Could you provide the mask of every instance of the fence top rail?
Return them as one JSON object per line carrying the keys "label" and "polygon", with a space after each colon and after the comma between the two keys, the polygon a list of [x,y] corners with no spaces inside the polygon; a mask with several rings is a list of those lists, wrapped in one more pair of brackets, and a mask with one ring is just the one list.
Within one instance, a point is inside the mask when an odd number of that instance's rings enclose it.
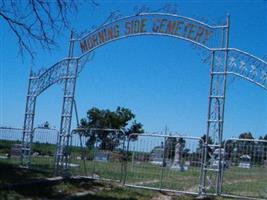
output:
{"label": "fence top rail", "polygon": [[225,143],[227,143],[229,141],[240,141],[255,142],[262,142],[267,143],[267,140],[257,139],[247,139],[233,138],[229,138],[228,140],[227,138]]}
{"label": "fence top rail", "polygon": [[60,132],[55,128],[49,128],[41,127],[37,127],[33,129],[33,132],[35,132],[39,130],[53,131],[58,132]]}
{"label": "fence top rail", "polygon": [[23,128],[7,127],[0,127],[0,130],[18,130],[23,131]]}
{"label": "fence top rail", "polygon": [[156,137],[171,138],[178,138],[189,139],[202,140],[202,138],[200,137],[188,136],[180,135],[176,134],[178,135],[168,135],[164,134],[152,133],[146,133],[142,134],[138,133],[131,133],[129,137],[138,135],[138,137]]}
{"label": "fence top rail", "polygon": [[90,131],[88,132],[97,131],[108,131],[106,132],[111,131],[120,132],[124,134],[125,135],[127,134],[123,131],[125,130],[119,129],[104,128],[75,128],[77,129],[73,129],[72,132],[72,133],[84,131]]}

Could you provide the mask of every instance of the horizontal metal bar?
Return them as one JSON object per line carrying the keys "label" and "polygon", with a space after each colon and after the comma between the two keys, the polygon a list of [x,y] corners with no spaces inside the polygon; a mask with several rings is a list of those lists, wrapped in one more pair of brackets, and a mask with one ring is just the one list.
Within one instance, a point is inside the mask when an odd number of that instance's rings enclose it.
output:
{"label": "horizontal metal bar", "polygon": [[214,144],[209,144],[206,146],[213,147],[220,147],[222,145]]}
{"label": "horizontal metal bar", "polygon": [[39,79],[39,76],[31,76],[29,79],[31,80],[38,79]]}
{"label": "horizontal metal bar", "polygon": [[43,130],[54,131],[59,132],[57,129],[53,128],[49,128],[39,127],[35,127],[33,130],[34,132],[38,130]]}
{"label": "horizontal metal bar", "polygon": [[24,114],[29,115],[35,115],[35,113],[27,112]]}
{"label": "horizontal metal bar", "polygon": [[224,197],[238,198],[241,199],[256,200],[266,200],[266,199],[251,197],[244,196],[234,195],[222,193],[221,196]]}
{"label": "horizontal metal bar", "polygon": [[234,138],[230,138],[226,140],[226,142],[231,141],[245,141],[258,142],[262,142],[267,143],[267,140],[253,139],[244,139]]}
{"label": "horizontal metal bar", "polygon": [[209,171],[218,172],[220,171],[218,169],[208,168],[204,168],[205,171]]}
{"label": "horizontal metal bar", "polygon": [[224,99],[226,97],[223,96],[211,95],[210,98],[217,98]]}
{"label": "horizontal metal bar", "polygon": [[4,127],[0,127],[0,131],[1,129],[6,130],[14,130],[23,131],[23,129],[22,128],[18,128]]}
{"label": "horizontal metal bar", "polygon": [[154,187],[143,186],[139,186],[130,184],[125,184],[125,186],[136,188],[148,189],[152,190],[163,191],[177,193],[185,194],[198,195],[198,193],[196,192],[191,192],[176,190],[166,189],[162,189]]}
{"label": "horizontal metal bar", "polygon": [[73,133],[81,131],[111,131],[120,132],[124,134],[125,135],[126,135],[124,131],[125,130],[119,129],[104,128],[75,128],[77,129],[73,129],[72,132]]}
{"label": "horizontal metal bar", "polygon": [[75,96],[73,95],[64,95],[64,98],[73,98]]}
{"label": "horizontal metal bar", "polygon": [[179,138],[190,139],[203,140],[199,137],[188,136],[178,135],[171,135],[155,134],[139,134],[140,137],[147,137],[145,136],[150,137],[148,136],[161,137],[165,138],[169,137],[174,138]]}
{"label": "horizontal metal bar", "polygon": [[208,122],[223,122],[223,120],[208,120]]}
{"label": "horizontal metal bar", "polygon": [[227,75],[227,72],[211,72],[211,75]]}
{"label": "horizontal metal bar", "polygon": [[71,115],[69,114],[65,114],[61,115],[61,117],[71,117]]}
{"label": "horizontal metal bar", "polygon": [[75,76],[63,76],[60,78],[65,79],[75,79],[77,77]]}

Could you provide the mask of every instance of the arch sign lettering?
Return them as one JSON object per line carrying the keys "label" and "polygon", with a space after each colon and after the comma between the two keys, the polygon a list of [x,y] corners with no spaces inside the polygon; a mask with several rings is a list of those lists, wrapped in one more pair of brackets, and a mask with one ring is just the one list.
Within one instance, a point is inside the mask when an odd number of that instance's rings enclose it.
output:
{"label": "arch sign lettering", "polygon": [[90,33],[79,41],[81,53],[85,53],[96,48],[101,45],[114,40],[126,37],[141,35],[162,35],[175,37],[194,42],[204,46],[209,44],[209,40],[213,35],[214,29],[220,29],[225,27],[223,26],[211,26],[189,18],[179,16],[159,14],[141,14],[138,16],[124,18],[103,26],[96,30]]}
{"label": "arch sign lettering", "polygon": [[[214,144],[218,145],[222,145],[223,131],[225,97],[227,78],[230,75],[241,77],[267,90],[267,62],[243,51],[229,47],[229,29],[230,27],[229,16],[227,16],[225,24],[214,26],[191,18],[169,13],[141,13],[135,15],[114,19],[100,26],[94,30],[81,37],[77,37],[71,36],[69,50],[69,55],[44,71],[34,72],[30,73],[24,122],[22,158],[22,165],[29,168],[31,161],[31,145],[33,140],[34,118],[36,102],[37,97],[44,91],[55,83],[62,83],[64,87],[63,103],[62,110],[60,127],[55,158],[55,171],[58,175],[69,168],[69,151],[67,151],[71,141],[71,123],[76,83],[77,78],[91,54],[95,50],[101,46],[117,40],[129,37],[150,35],[165,36],[176,38],[197,45],[207,53],[207,62],[210,66],[210,89],[209,94],[207,127],[206,134],[213,138]],[[206,174],[207,168],[203,168],[203,172],[201,178],[202,187],[200,192],[205,192]],[[217,174],[217,179],[221,178],[222,170],[212,171]],[[206,144],[205,152],[209,146],[213,144]],[[208,161],[204,158],[204,164]],[[219,192],[220,187],[216,187]]]}

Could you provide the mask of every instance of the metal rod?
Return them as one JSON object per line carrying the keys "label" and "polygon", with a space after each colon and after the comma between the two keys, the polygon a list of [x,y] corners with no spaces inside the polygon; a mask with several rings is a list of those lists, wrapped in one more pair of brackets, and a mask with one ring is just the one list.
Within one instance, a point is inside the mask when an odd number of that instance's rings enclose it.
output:
{"label": "metal rod", "polygon": [[165,156],[166,152],[165,152],[166,138],[165,136],[164,138],[164,142],[163,146],[164,150],[163,151],[163,157],[161,169],[160,182],[160,189],[161,189],[163,184],[163,180],[164,168],[166,164],[165,161],[166,163]]}
{"label": "metal rod", "polygon": [[[227,81],[227,73],[226,75],[228,64],[228,52],[229,42],[230,16],[231,15],[227,14],[227,20],[226,37],[225,46],[226,48],[225,53],[224,68],[225,76],[224,74],[223,89],[223,93],[224,99],[222,105],[221,119],[222,121],[218,124],[220,124],[219,137],[219,142],[221,147],[222,143],[223,134],[224,122],[225,104],[226,89]],[[225,169],[222,169],[221,162],[222,158],[221,157],[221,148],[220,146],[219,155],[219,168],[218,179],[219,179],[217,183],[218,184],[218,188],[217,192],[219,196],[220,195],[222,191],[223,172],[221,172]]]}
{"label": "metal rod", "polygon": [[215,52],[213,51],[212,50],[212,54],[210,66],[210,84],[208,102],[208,109],[207,118],[206,141],[204,141],[204,150],[202,155],[202,159],[201,172],[201,191],[199,191],[200,196],[201,195],[205,195],[206,191],[206,179],[207,173],[205,169],[207,164],[208,143],[208,142],[210,130],[210,123],[211,107],[212,101],[211,99],[213,87],[213,81],[214,77],[213,73],[214,69],[214,62]]}
{"label": "metal rod", "polygon": [[[81,152],[81,158],[83,161],[84,171],[86,176],[88,175],[87,172],[87,170],[85,158],[86,153],[84,147],[83,148],[82,137],[80,133],[79,135],[80,144]],[[80,127],[79,119],[78,114],[77,106],[75,98],[73,100],[74,105],[74,109],[76,118],[76,123],[77,127]]]}
{"label": "metal rod", "polygon": [[[69,86],[70,81],[68,77],[66,77],[64,87],[64,96],[70,91],[67,90],[72,90],[71,93],[72,97],[70,97],[70,107],[68,107],[70,115],[70,117],[66,117],[64,116],[66,111],[65,109],[66,105],[66,98],[67,97],[63,97],[62,111],[61,115],[60,130],[59,140],[58,141],[56,153],[57,154],[55,162],[55,174],[58,175],[59,169],[62,170],[62,166],[65,172],[68,173],[69,163],[68,164],[70,155],[69,157],[67,150],[68,152],[69,140],[70,135],[71,137],[70,131],[73,106],[73,97],[75,90],[76,78],[75,78],[74,78],[72,87]],[[74,43],[71,39],[73,38],[73,31],[71,31],[69,46],[68,54],[68,58],[72,58],[73,57],[73,53]],[[68,76],[70,72],[71,59],[69,59],[67,64],[66,75]],[[75,69],[75,77],[77,76],[77,60],[74,65]]]}

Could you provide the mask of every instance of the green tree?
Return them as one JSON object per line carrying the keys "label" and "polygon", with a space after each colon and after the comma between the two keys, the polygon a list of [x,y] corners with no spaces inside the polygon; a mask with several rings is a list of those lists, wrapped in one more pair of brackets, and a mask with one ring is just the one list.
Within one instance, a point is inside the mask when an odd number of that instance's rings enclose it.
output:
{"label": "green tree", "polygon": [[251,132],[243,132],[245,133],[241,133],[239,136],[239,139],[254,139],[254,138]]}
{"label": "green tree", "polygon": [[252,141],[238,141],[237,144],[237,150],[240,155],[247,154],[252,156],[252,155],[254,151],[255,142],[251,140],[255,139],[254,138],[251,132],[244,132],[239,135],[239,139],[243,139],[250,140]]}
{"label": "green tree", "polygon": [[213,144],[213,141],[210,135],[207,139],[207,135],[205,133],[201,138],[201,140],[199,140],[199,149],[202,149],[204,144],[205,144],[206,141],[209,141],[206,143],[210,144]]}
{"label": "green tree", "polygon": [[137,133],[137,136],[131,139],[136,139],[139,134],[144,132],[143,125],[135,120],[135,116],[130,109],[119,107],[114,111],[107,109],[104,110],[102,109],[95,108],[95,107],[87,111],[87,118],[82,118],[80,128],[84,128],[86,130],[81,133],[87,137],[88,137],[87,144],[88,147],[92,147],[93,145],[97,143],[101,149],[112,150],[118,146],[124,137],[124,132],[128,137],[132,133]]}

